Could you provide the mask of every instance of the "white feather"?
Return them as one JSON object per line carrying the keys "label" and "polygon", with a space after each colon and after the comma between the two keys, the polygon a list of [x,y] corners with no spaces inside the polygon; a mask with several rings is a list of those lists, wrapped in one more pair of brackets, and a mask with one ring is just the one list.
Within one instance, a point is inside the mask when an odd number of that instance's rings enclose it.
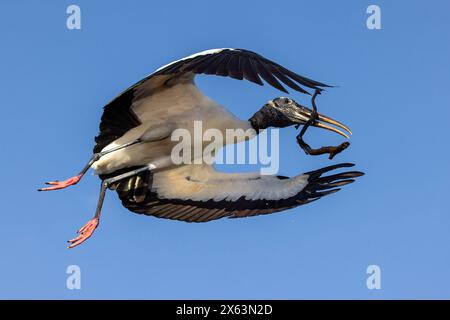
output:
{"label": "white feather", "polygon": [[207,201],[212,199],[215,201],[227,200],[228,201],[235,201],[242,197],[248,200],[277,200],[284,199],[297,195],[308,184],[307,175],[299,175],[295,177],[287,179],[280,179],[275,176],[262,176],[257,173],[247,173],[239,174],[223,173],[215,171],[211,166],[205,165],[187,165],[162,171],[154,173],[152,191],[157,192],[159,198],[201,201]]}

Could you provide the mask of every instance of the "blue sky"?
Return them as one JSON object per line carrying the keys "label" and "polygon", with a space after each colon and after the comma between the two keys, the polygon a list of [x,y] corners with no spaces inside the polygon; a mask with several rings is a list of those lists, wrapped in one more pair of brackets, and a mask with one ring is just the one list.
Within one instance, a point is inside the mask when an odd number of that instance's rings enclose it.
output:
{"label": "blue sky", "polygon": [[[450,239],[448,122],[450,118],[449,9],[448,1],[315,1],[77,1],[2,1],[0,9],[0,88],[3,145],[0,163],[2,168],[0,242],[0,298],[86,299],[99,298],[151,299],[244,298],[290,299],[309,298],[341,299],[450,298]],[[66,242],[94,213],[100,181],[90,174],[76,187],[53,193],[36,193],[43,181],[68,177],[79,171],[90,156],[103,105],[121,91],[163,64],[201,50],[219,47],[235,47],[253,50],[311,78],[338,86],[320,97],[318,104],[321,111],[349,125],[354,133],[351,147],[332,161],[322,157],[308,157],[297,147],[293,127],[281,131],[281,174],[292,175],[340,162],[353,162],[367,175],[340,192],[312,204],[274,215],[234,220],[226,219],[205,224],[191,224],[135,215],[123,208],[113,192],[107,195],[100,227],[89,241],[74,250],[65,250]],[[198,85],[238,116],[247,119],[269,99],[282,95],[274,89],[222,78],[200,77]],[[66,29],[66,7],[71,4],[80,5],[82,14],[82,30]],[[367,30],[366,9],[369,4],[378,4],[382,11],[382,30]],[[66,267],[73,264],[80,266],[82,274],[82,290],[66,289]],[[366,267],[373,264],[381,267],[381,290],[368,290],[366,286]],[[338,136],[310,130],[308,140],[316,146],[341,142]],[[308,97],[292,93],[291,98],[308,105]]]}

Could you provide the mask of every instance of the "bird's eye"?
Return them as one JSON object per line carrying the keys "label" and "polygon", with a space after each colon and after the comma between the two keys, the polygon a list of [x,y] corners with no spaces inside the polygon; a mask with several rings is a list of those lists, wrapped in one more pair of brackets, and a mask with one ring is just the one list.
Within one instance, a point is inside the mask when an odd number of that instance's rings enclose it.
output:
{"label": "bird's eye", "polygon": [[287,104],[290,103],[290,99],[289,98],[285,98],[285,101],[283,101]]}

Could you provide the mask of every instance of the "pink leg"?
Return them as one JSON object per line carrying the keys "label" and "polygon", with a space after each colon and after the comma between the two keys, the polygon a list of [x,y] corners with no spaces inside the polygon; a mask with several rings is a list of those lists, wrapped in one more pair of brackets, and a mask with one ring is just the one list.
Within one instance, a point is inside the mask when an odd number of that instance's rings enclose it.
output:
{"label": "pink leg", "polygon": [[91,158],[79,174],[66,180],[62,181],[57,181],[45,182],[49,185],[52,185],[52,187],[41,188],[37,191],[49,191],[63,189],[76,184],[80,181],[83,176],[89,169],[93,163],[100,159],[103,155],[122,149],[127,147],[141,142],[140,138],[120,146],[111,149],[106,151],[93,154]]}
{"label": "pink leg", "polygon": [[76,233],[80,234],[75,238],[68,241],[70,244],[68,248],[72,248],[78,246],[92,236],[93,233],[98,226],[99,222],[99,218],[94,218],[90,220]]}
{"label": "pink leg", "polygon": [[72,248],[79,245],[91,237],[93,233],[98,226],[102,207],[104,199],[109,182],[107,180],[102,182],[101,189],[98,202],[96,211],[94,217],[90,220],[77,232],[79,235],[73,239],[68,241],[70,244],[68,248]]}
{"label": "pink leg", "polygon": [[72,185],[74,185],[78,183],[81,179],[83,175],[84,174],[79,174],[79,175],[72,177],[63,181],[56,181],[46,182],[46,184],[51,185],[53,186],[51,187],[41,188],[37,190],[39,191],[50,191],[54,190],[63,189]]}

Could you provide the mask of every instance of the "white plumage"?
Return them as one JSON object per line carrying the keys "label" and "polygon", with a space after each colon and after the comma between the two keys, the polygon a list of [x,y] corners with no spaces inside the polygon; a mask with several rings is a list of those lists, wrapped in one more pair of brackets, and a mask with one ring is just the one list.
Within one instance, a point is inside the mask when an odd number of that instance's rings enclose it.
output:
{"label": "white plumage", "polygon": [[[138,144],[106,155],[93,164],[93,169],[99,174],[109,173],[123,168],[159,162],[170,157],[173,147],[178,143],[170,139],[170,133],[177,128],[182,128],[190,130],[193,137],[194,121],[202,121],[204,130],[215,128],[222,131],[225,136],[225,129],[242,129],[246,130],[251,128],[250,122],[239,119],[223,107],[199,91],[194,82],[194,73],[188,77],[183,77],[169,87],[155,87],[153,81],[161,83],[160,77],[167,76],[157,76],[148,83],[137,90],[136,98],[130,108],[142,124],[128,131],[124,135],[103,148],[102,151],[106,151],[128,143],[157,130],[163,131],[161,136],[169,135],[163,140]],[[244,141],[243,136],[236,141]],[[164,128],[168,128],[169,132],[164,132]]]}

